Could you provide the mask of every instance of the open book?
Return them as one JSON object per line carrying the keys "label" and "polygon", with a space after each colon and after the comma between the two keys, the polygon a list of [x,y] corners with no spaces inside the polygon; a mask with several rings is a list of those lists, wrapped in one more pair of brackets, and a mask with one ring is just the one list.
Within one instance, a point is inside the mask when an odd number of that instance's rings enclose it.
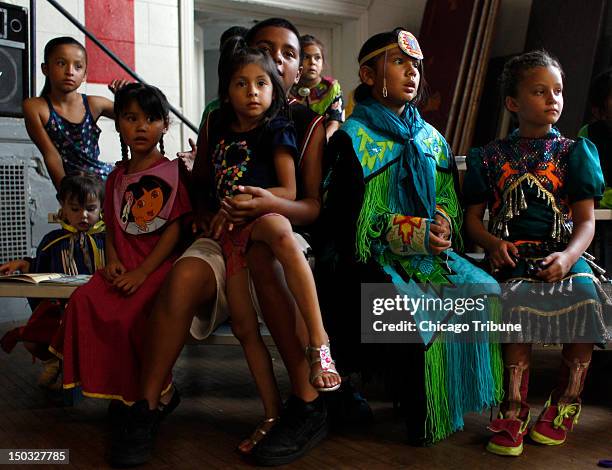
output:
{"label": "open book", "polygon": [[25,274],[17,274],[0,276],[0,282],[9,281],[24,282],[34,284],[45,283],[43,284],[64,285],[73,285],[78,286],[87,283],[90,279],[92,275],[70,275],[58,273],[27,273]]}

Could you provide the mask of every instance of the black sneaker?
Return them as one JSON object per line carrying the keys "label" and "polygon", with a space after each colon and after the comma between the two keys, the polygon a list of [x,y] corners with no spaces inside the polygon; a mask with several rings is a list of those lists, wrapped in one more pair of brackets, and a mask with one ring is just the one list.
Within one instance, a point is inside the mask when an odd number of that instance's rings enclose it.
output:
{"label": "black sneaker", "polygon": [[273,466],[287,464],[299,458],[326,437],[328,432],[326,405],[321,396],[312,402],[308,403],[292,395],[288,400],[281,414],[279,421],[253,451],[253,458],[258,465]]}
{"label": "black sneaker", "polygon": [[149,410],[148,402],[145,400],[140,400],[131,406],[122,425],[118,427],[112,439],[109,459],[109,463],[115,467],[125,467],[141,465],[149,461],[152,454],[155,436],[161,415],[160,410]]}
{"label": "black sneaker", "polygon": [[107,412],[107,417],[110,427],[113,432],[117,431],[121,426],[127,419],[129,413],[130,407],[119,400],[111,400],[108,407]]}

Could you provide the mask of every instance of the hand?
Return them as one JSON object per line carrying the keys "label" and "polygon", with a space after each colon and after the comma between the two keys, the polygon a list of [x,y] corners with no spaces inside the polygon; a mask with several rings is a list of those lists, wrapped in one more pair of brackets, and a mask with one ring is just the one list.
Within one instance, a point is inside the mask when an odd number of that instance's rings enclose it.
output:
{"label": "hand", "polygon": [[10,261],[4,264],[0,265],[0,275],[4,275],[15,274],[16,272],[25,273],[29,272],[30,267],[30,263],[25,260],[22,259]]}
{"label": "hand", "polygon": [[546,282],[555,282],[563,278],[569,271],[576,261],[568,254],[564,252],[554,252],[542,260],[541,264],[546,268],[536,274]]}
{"label": "hand", "polygon": [[434,234],[431,228],[435,226],[432,224],[430,225],[429,244],[430,252],[434,255],[438,255],[447,249],[451,247],[451,243],[450,240],[446,240]]}
{"label": "hand", "polygon": [[177,157],[181,159],[185,165],[188,171],[192,171],[194,163],[197,153],[197,148],[196,143],[189,137],[188,142],[192,150],[189,151],[177,152]]}
{"label": "hand", "polygon": [[122,274],[115,278],[113,285],[118,289],[122,291],[126,295],[130,295],[137,291],[138,288],[143,284],[147,277],[147,273],[138,268],[136,269]]}
{"label": "hand", "polygon": [[236,225],[243,223],[249,219],[254,219],[266,213],[274,212],[274,200],[276,197],[269,191],[263,188],[248,186],[239,186],[238,189],[243,194],[252,196],[251,200],[247,200],[232,198],[225,198],[221,203],[221,208],[229,222]]}
{"label": "hand", "polygon": [[108,84],[108,89],[114,94],[122,88],[126,86],[127,84],[132,83],[127,80],[121,79],[116,79],[111,81],[112,82]]}
{"label": "hand", "polygon": [[126,272],[126,268],[124,266],[121,262],[117,260],[118,261],[111,261],[106,264],[103,274],[107,281],[114,284],[115,279]]}
{"label": "hand", "polygon": [[204,236],[218,240],[223,230],[227,228],[227,220],[224,213],[220,211],[213,216],[209,224],[204,230]]}
{"label": "hand", "polygon": [[487,250],[491,264],[494,270],[498,270],[504,266],[508,266],[515,267],[516,265],[511,255],[518,259],[519,253],[517,248],[513,243],[499,239],[495,243],[490,246]]}
{"label": "hand", "polygon": [[439,214],[435,214],[434,223],[430,224],[430,229],[434,234],[443,239],[446,240],[450,239],[451,233],[451,228],[448,220]]}

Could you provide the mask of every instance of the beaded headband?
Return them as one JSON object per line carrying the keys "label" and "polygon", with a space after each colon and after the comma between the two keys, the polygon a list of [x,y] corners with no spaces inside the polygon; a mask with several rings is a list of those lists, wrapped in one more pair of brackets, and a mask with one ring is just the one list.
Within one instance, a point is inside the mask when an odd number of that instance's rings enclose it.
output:
{"label": "beaded headband", "polygon": [[408,31],[403,30],[399,32],[397,44],[391,44],[380,48],[368,54],[359,61],[359,67],[371,59],[397,46],[407,55],[418,60],[422,60],[424,57],[416,37]]}

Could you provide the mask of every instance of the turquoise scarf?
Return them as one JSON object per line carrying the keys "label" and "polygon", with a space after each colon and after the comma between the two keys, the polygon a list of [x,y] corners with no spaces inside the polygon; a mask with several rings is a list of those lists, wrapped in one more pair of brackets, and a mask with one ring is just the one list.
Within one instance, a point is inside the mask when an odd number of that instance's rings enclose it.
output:
{"label": "turquoise scarf", "polygon": [[[428,156],[424,154],[414,140],[420,130],[425,127],[425,123],[416,108],[410,104],[406,104],[401,115],[394,114],[391,110],[372,98],[368,98],[356,106],[350,117],[362,122],[374,131],[378,132],[403,145],[403,150],[400,156],[399,180],[401,183],[399,187],[399,200],[401,207],[400,213],[433,219],[436,211],[435,173],[431,171],[432,166]],[[373,173],[368,180],[377,175]]]}

